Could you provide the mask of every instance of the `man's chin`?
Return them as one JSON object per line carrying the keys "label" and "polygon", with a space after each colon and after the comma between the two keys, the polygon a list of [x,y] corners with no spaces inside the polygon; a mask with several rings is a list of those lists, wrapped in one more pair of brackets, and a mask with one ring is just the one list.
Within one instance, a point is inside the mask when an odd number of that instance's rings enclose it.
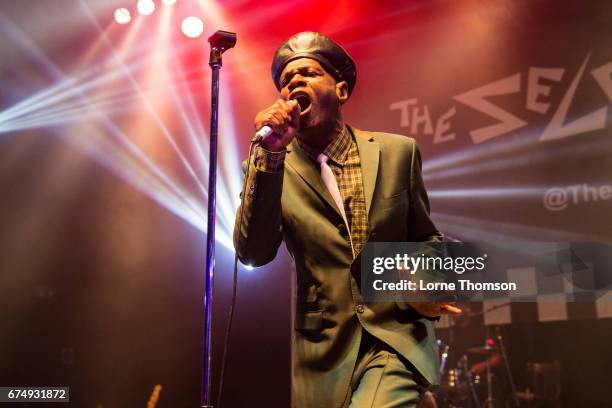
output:
{"label": "man's chin", "polygon": [[300,140],[300,141],[309,145],[315,146],[316,145],[317,135],[319,132],[317,132],[315,128],[311,127],[307,127],[305,128],[300,128],[300,130],[296,136],[296,138]]}
{"label": "man's chin", "polygon": [[312,119],[312,118],[309,111],[308,113],[307,113],[300,117],[300,133],[308,133],[313,131],[316,126]]}

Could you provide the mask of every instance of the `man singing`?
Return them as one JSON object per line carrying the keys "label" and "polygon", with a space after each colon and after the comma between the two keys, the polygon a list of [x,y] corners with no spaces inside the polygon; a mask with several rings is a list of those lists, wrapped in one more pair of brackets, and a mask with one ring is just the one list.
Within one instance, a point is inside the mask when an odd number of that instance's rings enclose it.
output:
{"label": "man singing", "polygon": [[422,182],[420,155],[414,140],[408,137],[384,133],[362,131],[344,124],[341,107],[347,102],[356,83],[355,63],[344,49],[327,37],[313,32],[302,32],[291,37],[276,51],[272,65],[273,79],[281,98],[255,116],[255,129],[269,125],[274,131],[257,146],[251,166],[245,170],[246,191],[243,216],[238,211],[234,233],[234,244],[241,262],[256,266],[263,265],[273,260],[282,239],[293,257],[297,276],[293,386],[294,406],[299,408],[374,407],[415,407],[427,385],[438,382],[438,359],[431,319],[446,313],[459,313],[458,309],[443,303],[412,303],[406,306],[393,303],[364,303],[360,291],[360,251],[366,242],[441,241],[442,237],[429,217],[428,198]]}

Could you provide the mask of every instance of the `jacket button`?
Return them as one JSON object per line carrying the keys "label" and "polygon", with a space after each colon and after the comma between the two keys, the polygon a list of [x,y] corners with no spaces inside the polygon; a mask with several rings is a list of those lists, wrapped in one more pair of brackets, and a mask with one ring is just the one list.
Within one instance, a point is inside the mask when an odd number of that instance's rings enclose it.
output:
{"label": "jacket button", "polygon": [[250,199],[252,199],[255,195],[256,187],[254,182],[250,187],[249,190],[248,194],[247,194]]}
{"label": "jacket button", "polygon": [[365,310],[365,308],[363,304],[358,304],[355,309],[357,313],[361,313],[360,314],[364,312]]}

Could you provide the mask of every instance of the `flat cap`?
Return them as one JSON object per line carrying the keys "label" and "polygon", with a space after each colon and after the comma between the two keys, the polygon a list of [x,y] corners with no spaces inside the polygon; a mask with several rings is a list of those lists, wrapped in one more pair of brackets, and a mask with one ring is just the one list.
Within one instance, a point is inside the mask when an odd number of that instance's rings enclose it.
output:
{"label": "flat cap", "polygon": [[346,51],[339,45],[329,38],[319,33],[313,32],[301,32],[291,37],[277,49],[272,62],[272,74],[273,80],[278,90],[281,90],[280,78],[282,71],[287,64],[292,61],[301,58],[308,58],[313,59],[319,62],[323,68],[339,82],[343,80],[347,82],[349,95],[351,94],[356,82],[356,69],[354,61]]}

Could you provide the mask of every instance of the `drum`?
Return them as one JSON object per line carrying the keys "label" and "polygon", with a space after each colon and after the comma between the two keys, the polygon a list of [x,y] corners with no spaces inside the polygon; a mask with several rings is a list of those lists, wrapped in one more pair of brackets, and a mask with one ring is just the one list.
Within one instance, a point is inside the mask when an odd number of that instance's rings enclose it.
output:
{"label": "drum", "polygon": [[433,388],[433,392],[439,407],[458,408],[469,408],[474,407],[474,394],[479,392],[482,383],[480,375],[473,375],[463,367],[456,367],[449,370],[443,377],[440,385]]}

